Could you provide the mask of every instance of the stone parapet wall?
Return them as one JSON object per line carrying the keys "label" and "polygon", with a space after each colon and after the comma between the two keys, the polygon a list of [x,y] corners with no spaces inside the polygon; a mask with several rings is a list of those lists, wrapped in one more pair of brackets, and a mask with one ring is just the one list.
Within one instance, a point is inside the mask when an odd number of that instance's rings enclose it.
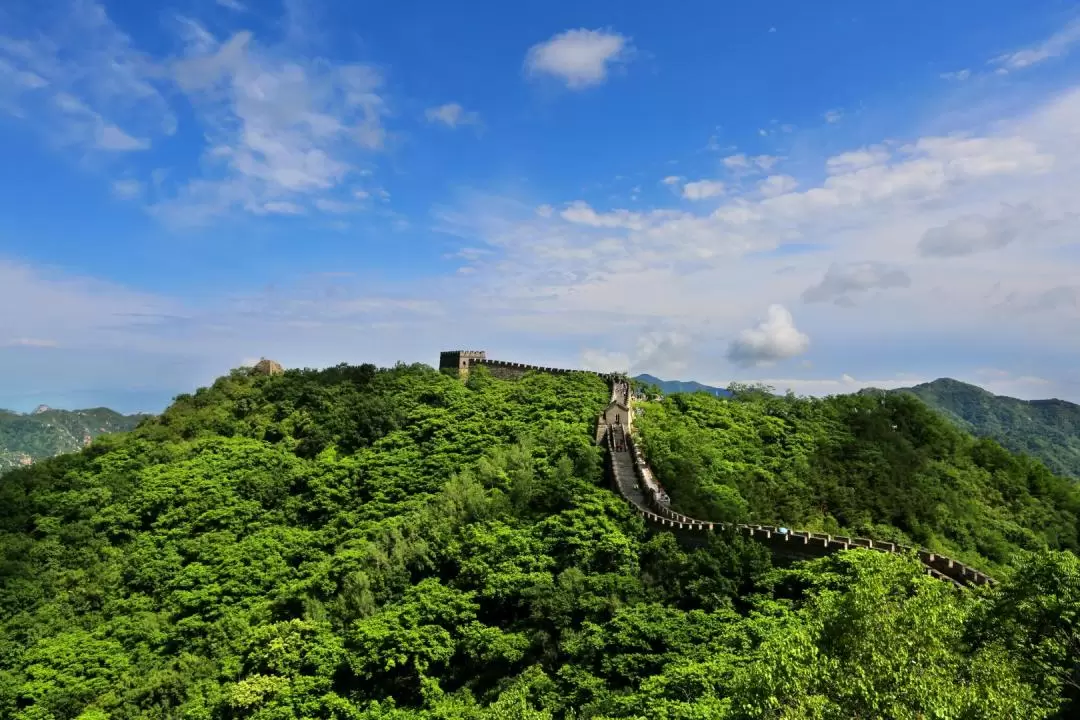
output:
{"label": "stone parapet wall", "polygon": [[[926,550],[889,542],[875,541],[871,539],[802,531],[757,524],[738,524],[702,521],[679,513],[671,509],[656,490],[641,479],[655,477],[630,437],[628,453],[635,467],[633,480],[642,490],[643,502],[635,502],[625,490],[631,479],[619,477],[619,463],[611,463],[614,485],[646,521],[661,528],[702,533],[732,530],[742,535],[767,544],[773,552],[797,556],[818,557],[842,550],[859,548],[885,552],[905,554],[915,552],[930,576],[962,586],[994,584],[992,578],[962,563]],[[607,450],[611,453],[615,453],[609,439]]]}
{"label": "stone parapet wall", "polygon": [[[595,439],[606,448],[610,478],[615,488],[643,519],[652,525],[696,537],[707,537],[708,533],[731,530],[768,545],[773,552],[798,556],[817,557],[841,550],[859,548],[892,553],[915,553],[929,575],[962,586],[993,584],[993,579],[973,568],[928,550],[864,538],[825,534],[756,524],[735,524],[703,521],[678,513],[670,508],[667,494],[633,440],[632,410],[627,417],[627,427],[618,428],[626,448],[616,448],[614,432],[602,413],[597,421]],[[611,384],[611,402],[630,408],[633,399],[628,378],[623,374],[575,370],[488,359],[484,351],[459,350],[440,353],[440,369],[456,369],[462,377],[466,376],[471,365],[483,365],[495,378],[517,379],[532,371],[556,374],[584,372],[603,378]]]}

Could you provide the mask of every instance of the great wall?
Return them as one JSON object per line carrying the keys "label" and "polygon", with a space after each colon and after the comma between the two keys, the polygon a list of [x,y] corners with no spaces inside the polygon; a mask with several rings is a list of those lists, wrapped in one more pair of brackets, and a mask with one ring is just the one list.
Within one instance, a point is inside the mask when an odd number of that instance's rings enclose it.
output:
{"label": "great wall", "polygon": [[[605,379],[611,385],[611,396],[608,405],[598,418],[595,439],[607,449],[606,460],[611,485],[648,524],[699,542],[715,532],[734,532],[766,544],[774,554],[796,557],[819,557],[839,551],[859,548],[891,553],[914,554],[923,565],[928,575],[964,587],[995,584],[992,578],[962,563],[925,549],[865,538],[834,535],[765,525],[703,521],[678,513],[670,508],[670,499],[648,465],[634,438],[634,399],[628,376],[616,373],[590,373]],[[552,368],[488,359],[485,351],[447,351],[440,354],[440,370],[454,372],[465,378],[472,366],[483,366],[497,378],[516,379],[531,371],[561,374],[586,371]]]}

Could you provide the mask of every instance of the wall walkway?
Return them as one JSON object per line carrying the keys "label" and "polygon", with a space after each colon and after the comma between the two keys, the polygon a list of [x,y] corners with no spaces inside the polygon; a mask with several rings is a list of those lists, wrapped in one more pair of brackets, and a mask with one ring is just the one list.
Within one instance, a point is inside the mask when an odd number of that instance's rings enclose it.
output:
{"label": "wall walkway", "polygon": [[[634,444],[632,428],[626,433],[622,427],[607,425],[603,443],[609,454],[612,485],[645,521],[660,528],[700,535],[733,529],[737,533],[764,543],[777,553],[797,556],[818,557],[842,550],[860,548],[893,553],[909,553],[914,551],[930,576],[953,583],[962,587],[995,583],[992,578],[964,564],[927,550],[865,538],[834,535],[755,524],[734,524],[703,521],[676,512],[668,506],[666,494],[656,481],[641,452]],[[627,383],[615,381],[612,399],[628,405],[632,400]]]}

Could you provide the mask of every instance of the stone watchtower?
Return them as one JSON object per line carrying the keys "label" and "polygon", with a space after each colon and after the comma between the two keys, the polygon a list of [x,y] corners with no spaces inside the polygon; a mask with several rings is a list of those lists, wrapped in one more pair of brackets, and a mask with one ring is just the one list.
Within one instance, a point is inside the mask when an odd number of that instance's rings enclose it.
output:
{"label": "stone watchtower", "polygon": [[440,358],[439,371],[452,371],[461,378],[467,377],[470,365],[475,361],[482,361],[486,359],[486,351],[456,350],[454,351],[444,351],[440,353]]}
{"label": "stone watchtower", "polygon": [[284,373],[284,370],[281,364],[270,359],[262,358],[252,369],[252,373],[266,375],[280,375]]}

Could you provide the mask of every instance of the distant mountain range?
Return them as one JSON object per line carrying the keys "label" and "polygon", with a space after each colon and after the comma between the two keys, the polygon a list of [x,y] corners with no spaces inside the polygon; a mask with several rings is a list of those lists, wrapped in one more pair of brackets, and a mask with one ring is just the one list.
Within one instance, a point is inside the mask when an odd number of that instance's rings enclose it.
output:
{"label": "distant mountain range", "polygon": [[694,381],[681,381],[663,380],[648,374],[639,374],[632,379],[658,387],[662,393],[667,394],[682,392],[689,393],[703,391],[718,397],[729,397],[733,394],[726,389],[710,386]]}
{"label": "distant mountain range", "polygon": [[[1057,399],[1028,401],[993,394],[977,386],[947,378],[943,378],[911,387],[893,389],[885,392],[913,394],[963,429],[977,436],[992,438],[1011,451],[1026,454],[1038,459],[1059,476],[1080,478],[1080,405]],[[644,373],[634,378],[656,386],[664,393],[705,391],[719,397],[728,397],[732,394],[727,390],[691,381],[666,381]],[[859,392],[881,392],[877,390],[867,389]]]}
{"label": "distant mountain range", "polygon": [[64,453],[77,451],[89,444],[93,439],[103,434],[131,430],[144,418],[150,416],[145,414],[123,415],[107,408],[98,408],[79,410],[57,410],[41,405],[33,413],[25,414],[0,409],[0,473],[15,467],[28,465],[37,460]]}

